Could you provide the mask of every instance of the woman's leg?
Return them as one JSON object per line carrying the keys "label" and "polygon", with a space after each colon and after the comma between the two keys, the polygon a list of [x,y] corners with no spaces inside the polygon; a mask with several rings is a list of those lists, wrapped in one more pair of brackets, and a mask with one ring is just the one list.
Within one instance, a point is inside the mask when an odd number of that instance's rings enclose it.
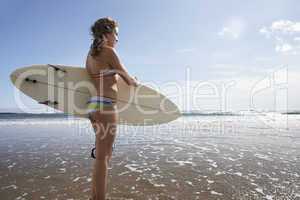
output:
{"label": "woman's leg", "polygon": [[106,188],[107,188],[108,164],[112,154],[112,148],[113,144],[116,134],[116,127],[117,117],[115,113],[106,113],[102,111],[97,111],[91,114],[91,120],[96,136],[96,158],[94,162],[94,167],[92,181],[93,186],[92,191],[93,200],[105,200]]}

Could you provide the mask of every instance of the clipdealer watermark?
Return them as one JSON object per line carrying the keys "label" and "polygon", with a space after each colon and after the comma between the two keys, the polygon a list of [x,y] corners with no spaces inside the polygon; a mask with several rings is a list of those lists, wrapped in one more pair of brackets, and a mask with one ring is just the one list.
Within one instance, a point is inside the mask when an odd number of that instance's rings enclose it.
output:
{"label": "clipdealer watermark", "polygon": [[[156,108],[147,109],[143,104],[144,99],[155,99],[159,97],[157,93],[149,94],[143,94],[139,92],[143,87],[130,88],[128,95],[128,103],[120,103],[116,112],[122,118],[122,112],[126,111],[130,106],[135,105],[136,112],[139,112],[142,116],[138,125],[143,126],[145,130],[155,133],[158,131],[165,131],[170,132],[176,128],[175,123],[159,124],[155,123],[151,124],[152,120],[162,113],[168,115],[178,112],[178,110],[173,110],[168,107],[167,99],[170,99],[178,105],[183,105],[183,110],[205,110],[205,105],[198,103],[201,100],[214,101],[219,112],[225,113],[228,112],[229,94],[239,82],[233,79],[217,84],[213,82],[205,81],[191,81],[191,70],[188,66],[185,71],[185,78],[184,83],[177,81],[170,81],[162,83],[148,82],[142,83],[145,85],[157,91],[164,91],[168,93],[167,98],[163,98],[162,101],[156,104]],[[16,88],[26,88],[30,84],[36,83],[43,85],[44,99],[35,99],[41,103],[46,103],[50,106],[56,109],[80,116],[87,117],[87,110],[86,106],[82,107],[88,101],[91,94],[96,94],[96,89],[91,81],[73,81],[65,82],[65,77],[69,75],[62,71],[58,71],[50,67],[43,69],[31,69],[19,74],[15,82]],[[277,111],[277,94],[278,90],[287,92],[282,98],[286,98],[286,109],[288,109],[288,67],[275,70],[265,77],[255,83],[250,90],[249,97],[249,110],[256,111],[258,120],[260,120],[270,127],[277,128],[274,124],[276,124],[276,117],[271,115],[265,116],[261,116],[258,108],[256,104],[256,98],[263,94],[264,91],[271,90],[273,97],[273,110]],[[198,130],[210,134],[219,134],[234,133],[237,128],[234,123],[228,124],[224,123],[222,117],[218,117],[219,124],[217,125],[199,123],[196,121],[192,124],[183,122],[183,126],[176,131],[182,131],[182,134],[191,134]],[[15,89],[14,92],[15,101],[20,109],[25,112],[31,112],[31,109],[24,104],[19,90]],[[134,126],[121,126],[121,132],[126,132],[128,127],[134,132]],[[101,79],[98,87],[103,89],[103,79]],[[84,125],[78,125],[79,130],[85,131]],[[110,110],[100,110],[101,112],[110,114]],[[288,125],[288,119],[286,116],[285,120],[286,128]],[[121,77],[123,72],[116,71]],[[47,82],[38,82],[44,80],[47,76]],[[183,117],[179,119],[185,121]],[[283,119],[280,118],[281,124]],[[153,125],[151,129],[149,125]],[[33,90],[32,93],[37,92]]]}

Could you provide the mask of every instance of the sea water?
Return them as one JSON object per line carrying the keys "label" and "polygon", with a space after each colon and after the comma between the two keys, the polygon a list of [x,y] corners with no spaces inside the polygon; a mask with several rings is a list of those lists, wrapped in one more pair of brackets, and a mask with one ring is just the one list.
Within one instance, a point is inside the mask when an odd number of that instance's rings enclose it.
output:
{"label": "sea water", "polygon": [[[178,199],[182,200],[205,199],[300,199],[300,115],[289,115],[277,113],[254,113],[222,114],[214,114],[186,115],[168,124],[152,126],[130,126],[122,125],[118,127],[112,161],[109,166],[108,196],[112,199]],[[60,114],[7,114],[0,114],[0,199],[89,199],[91,192],[91,183],[92,165],[94,161],[90,156],[90,150],[94,147],[95,137],[90,123],[87,119],[75,118]]]}

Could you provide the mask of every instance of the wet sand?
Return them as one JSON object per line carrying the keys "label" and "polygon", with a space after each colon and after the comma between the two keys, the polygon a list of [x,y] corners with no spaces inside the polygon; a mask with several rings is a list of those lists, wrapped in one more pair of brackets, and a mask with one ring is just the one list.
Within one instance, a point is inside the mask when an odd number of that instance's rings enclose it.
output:
{"label": "wet sand", "polygon": [[[284,127],[281,120],[275,122],[263,116],[263,118],[255,116],[203,116],[183,117],[167,125],[151,127],[138,127],[120,126],[109,172],[109,181],[108,196],[112,199],[192,199],[300,199],[300,116],[294,115],[289,118],[288,127]],[[0,199],[88,199],[91,192],[91,174],[93,159],[90,158],[90,151],[94,144],[94,138],[92,130],[88,121],[80,119],[48,119],[0,119]]]}

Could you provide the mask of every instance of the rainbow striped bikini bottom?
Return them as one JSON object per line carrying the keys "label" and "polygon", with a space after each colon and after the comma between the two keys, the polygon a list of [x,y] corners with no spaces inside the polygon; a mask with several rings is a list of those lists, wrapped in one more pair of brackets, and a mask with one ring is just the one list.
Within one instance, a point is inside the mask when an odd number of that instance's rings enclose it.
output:
{"label": "rainbow striped bikini bottom", "polygon": [[88,114],[99,110],[103,110],[106,107],[114,107],[115,105],[115,101],[109,98],[100,96],[93,96],[93,98],[92,96],[88,102],[87,101],[88,107],[87,106],[88,110]]}

